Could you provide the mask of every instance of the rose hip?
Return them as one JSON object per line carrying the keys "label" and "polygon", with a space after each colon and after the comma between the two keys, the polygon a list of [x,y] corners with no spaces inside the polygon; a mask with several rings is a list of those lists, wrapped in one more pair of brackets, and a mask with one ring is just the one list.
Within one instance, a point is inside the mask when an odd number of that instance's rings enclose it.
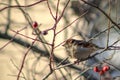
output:
{"label": "rose hip", "polygon": [[32,25],[32,26],[34,29],[38,27],[38,24],[35,20]]}
{"label": "rose hip", "polygon": [[105,72],[109,70],[111,68],[107,65],[105,66],[101,69]]}
{"label": "rose hip", "polygon": [[93,69],[95,72],[99,72],[100,71],[96,65]]}

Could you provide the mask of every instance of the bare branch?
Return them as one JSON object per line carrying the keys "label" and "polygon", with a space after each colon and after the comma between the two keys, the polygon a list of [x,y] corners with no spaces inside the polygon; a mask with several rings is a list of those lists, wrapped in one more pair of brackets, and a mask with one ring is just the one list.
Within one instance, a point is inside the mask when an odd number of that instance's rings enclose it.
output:
{"label": "bare branch", "polygon": [[32,4],[23,6],[24,5],[14,5],[5,7],[1,9],[0,8],[0,12],[8,8],[12,8],[23,7],[30,7],[40,3],[44,1],[48,1],[46,0],[40,0],[40,1],[33,3]]}

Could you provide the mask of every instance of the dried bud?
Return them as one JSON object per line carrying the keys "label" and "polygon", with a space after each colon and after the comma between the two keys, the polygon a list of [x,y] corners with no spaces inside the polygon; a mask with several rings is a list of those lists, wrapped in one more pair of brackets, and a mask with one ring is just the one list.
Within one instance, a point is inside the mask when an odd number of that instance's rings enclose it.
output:
{"label": "dried bud", "polygon": [[37,21],[33,22],[32,26],[34,29],[38,27],[38,23],[36,22]]}
{"label": "dried bud", "polygon": [[42,31],[41,34],[46,35],[48,34],[48,31]]}

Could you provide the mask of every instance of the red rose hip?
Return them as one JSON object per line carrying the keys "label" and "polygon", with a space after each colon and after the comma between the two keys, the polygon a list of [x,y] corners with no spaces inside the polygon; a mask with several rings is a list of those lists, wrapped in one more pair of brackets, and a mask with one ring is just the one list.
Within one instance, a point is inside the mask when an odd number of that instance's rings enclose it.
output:
{"label": "red rose hip", "polygon": [[100,71],[96,65],[93,69],[95,72],[99,72]]}
{"label": "red rose hip", "polygon": [[105,66],[101,69],[105,72],[109,70],[111,68],[107,65]]}
{"label": "red rose hip", "polygon": [[37,28],[38,26],[38,24],[35,20],[32,25],[33,28]]}

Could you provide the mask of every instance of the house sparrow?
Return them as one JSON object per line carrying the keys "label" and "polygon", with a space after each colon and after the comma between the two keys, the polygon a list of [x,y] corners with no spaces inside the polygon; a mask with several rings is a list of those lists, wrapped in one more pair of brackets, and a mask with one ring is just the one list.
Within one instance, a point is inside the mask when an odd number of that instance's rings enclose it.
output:
{"label": "house sparrow", "polygon": [[81,40],[69,39],[66,41],[65,42],[63,45],[66,49],[66,51],[69,56],[69,57],[74,58],[80,61],[84,61],[85,60],[89,57],[90,57],[91,54],[99,49],[103,49],[103,48],[96,45],[92,43]]}

